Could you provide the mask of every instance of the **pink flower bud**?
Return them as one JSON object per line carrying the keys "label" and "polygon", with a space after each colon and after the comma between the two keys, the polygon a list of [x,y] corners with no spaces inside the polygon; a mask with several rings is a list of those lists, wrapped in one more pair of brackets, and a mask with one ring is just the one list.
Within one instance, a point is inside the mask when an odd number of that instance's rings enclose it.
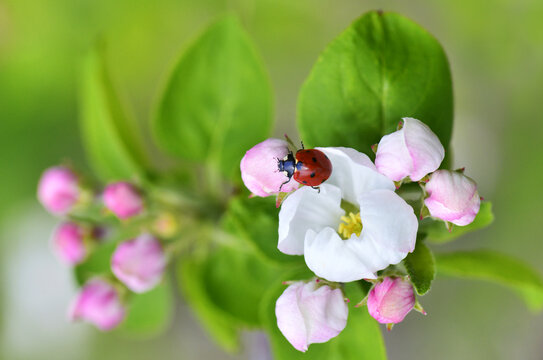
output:
{"label": "pink flower bud", "polygon": [[377,148],[375,164],[379,172],[385,175],[394,181],[399,181],[409,176],[412,181],[418,181],[431,172],[435,171],[440,165],[444,158],[444,149],[438,138],[427,125],[416,119],[410,118],[403,118],[403,127],[399,130],[388,135],[383,136],[379,143]]}
{"label": "pink flower bud", "polygon": [[278,327],[287,340],[298,350],[303,352],[307,351],[309,345],[313,343],[323,343],[338,335],[346,326],[348,311],[342,291],[338,289],[333,289],[326,285],[319,285],[315,280],[307,283],[300,281],[294,283],[287,288],[277,300],[275,309]]}
{"label": "pink flower bud", "polygon": [[293,180],[281,186],[288,178],[283,172],[279,172],[278,167],[278,159],[283,160],[288,152],[288,146],[286,141],[272,138],[264,141],[256,145],[247,151],[240,164],[241,173],[242,179],[246,187],[255,195],[262,197],[278,194],[281,187],[281,192],[289,192],[298,188],[298,183]]}
{"label": "pink flower bud", "polygon": [[160,281],[166,265],[166,257],[161,244],[156,238],[148,234],[143,234],[132,240],[126,241],[118,245],[112,257],[112,270],[115,276],[125,284],[131,290],[138,293],[146,292],[156,286]]}
{"label": "pink flower bud", "polygon": [[115,287],[109,283],[100,279],[96,278],[89,281],[85,284],[73,303],[69,312],[69,317],[73,320],[83,320],[93,324],[102,331],[107,331],[113,329],[121,323],[125,316],[125,308],[121,302],[120,297]]}
{"label": "pink flower bud", "polygon": [[58,215],[63,215],[69,212],[77,202],[80,196],[80,190],[78,178],[71,170],[65,167],[53,167],[46,170],[41,177],[38,187],[38,199],[47,210],[52,213]]}
{"label": "pink flower bud", "polygon": [[409,281],[399,277],[397,278],[385,277],[382,282],[376,284],[371,290],[367,299],[368,313],[380,323],[387,324],[393,324],[401,322],[410,311],[414,308],[416,301],[412,285]]}
{"label": "pink flower bud", "polygon": [[70,265],[75,265],[83,261],[87,254],[87,249],[84,242],[85,232],[83,228],[77,224],[72,222],[66,222],[57,227],[53,236],[53,247],[59,258],[66,263]]}
{"label": "pink flower bud", "polygon": [[429,211],[431,216],[450,222],[456,225],[462,226],[470,224],[474,219],[479,211],[480,205],[480,197],[477,191],[477,185],[472,179],[456,171],[440,170],[432,174],[426,186],[426,190],[429,196],[424,202]]}
{"label": "pink flower bud", "polygon": [[127,182],[117,182],[109,185],[104,189],[103,199],[105,206],[117,216],[122,219],[128,218],[137,215],[143,211],[143,201],[142,196],[138,189],[133,185]]}

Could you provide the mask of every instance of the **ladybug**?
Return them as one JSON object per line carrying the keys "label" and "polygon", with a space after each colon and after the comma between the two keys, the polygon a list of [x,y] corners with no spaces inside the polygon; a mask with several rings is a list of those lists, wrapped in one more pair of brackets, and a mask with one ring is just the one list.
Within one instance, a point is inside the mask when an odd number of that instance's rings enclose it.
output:
{"label": "ladybug", "polygon": [[297,151],[294,157],[293,151],[289,151],[288,155],[282,160],[278,160],[278,170],[285,173],[288,177],[288,180],[281,184],[279,191],[281,191],[282,186],[289,182],[293,176],[298,183],[318,189],[317,186],[323,183],[330,177],[332,170],[332,165],[330,160],[322,151],[315,149],[304,149],[302,143],[302,149]]}

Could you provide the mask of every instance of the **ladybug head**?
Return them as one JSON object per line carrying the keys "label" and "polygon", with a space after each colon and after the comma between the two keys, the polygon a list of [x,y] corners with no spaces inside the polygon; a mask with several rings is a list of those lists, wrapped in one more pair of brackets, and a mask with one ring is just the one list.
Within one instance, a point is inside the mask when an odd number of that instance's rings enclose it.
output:
{"label": "ladybug head", "polygon": [[281,160],[278,159],[278,170],[281,172],[285,172],[289,179],[293,176],[295,169],[296,162],[294,156],[292,152],[289,152],[285,159]]}

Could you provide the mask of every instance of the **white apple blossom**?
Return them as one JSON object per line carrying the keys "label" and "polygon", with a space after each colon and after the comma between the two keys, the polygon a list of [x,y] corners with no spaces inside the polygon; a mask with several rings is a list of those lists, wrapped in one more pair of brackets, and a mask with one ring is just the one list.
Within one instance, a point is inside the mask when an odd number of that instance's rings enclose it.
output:
{"label": "white apple blossom", "polygon": [[328,156],[332,163],[334,170],[330,178],[320,186],[320,192],[307,186],[294,192],[283,202],[279,215],[279,236],[278,249],[284,253],[294,255],[304,255],[306,263],[315,274],[330,281],[347,282],[364,278],[375,279],[377,271],[398,263],[414,250],[418,226],[418,222],[413,210],[405,201],[394,192],[394,182],[378,172],[368,156],[353,149],[345,148],[318,148]]}

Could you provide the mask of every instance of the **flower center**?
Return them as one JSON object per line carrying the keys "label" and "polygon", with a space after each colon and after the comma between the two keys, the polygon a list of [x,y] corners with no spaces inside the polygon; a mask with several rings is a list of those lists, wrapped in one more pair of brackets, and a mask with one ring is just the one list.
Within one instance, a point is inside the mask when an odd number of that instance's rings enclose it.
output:
{"label": "flower center", "polygon": [[352,234],[357,234],[355,235],[360,236],[363,227],[359,211],[356,215],[352,212],[349,212],[348,216],[342,216],[341,219],[343,222],[339,224],[338,233],[345,239],[349,239]]}

